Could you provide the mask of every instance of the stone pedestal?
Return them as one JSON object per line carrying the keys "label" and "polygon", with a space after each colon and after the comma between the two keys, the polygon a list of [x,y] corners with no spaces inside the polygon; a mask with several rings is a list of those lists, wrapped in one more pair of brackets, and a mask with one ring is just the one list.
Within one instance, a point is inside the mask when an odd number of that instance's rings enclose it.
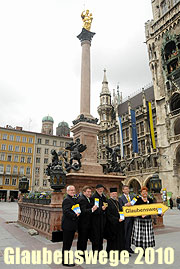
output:
{"label": "stone pedestal", "polygon": [[17,202],[22,202],[23,198],[23,194],[21,193],[19,193],[19,201]]}
{"label": "stone pedestal", "polygon": [[65,192],[65,188],[63,191],[64,192],[52,192],[51,198],[51,202],[50,206],[52,211],[51,210],[50,221],[50,233],[52,233],[54,231],[61,230],[61,226],[62,212],[62,204]]}
{"label": "stone pedestal", "polygon": [[92,191],[95,191],[95,188],[97,184],[102,184],[104,185],[106,189],[105,190],[106,193],[109,193],[109,188],[112,187],[117,187],[118,193],[121,188],[122,184],[120,183],[126,179],[126,177],[124,176],[108,175],[91,173],[91,174],[84,173],[78,172],[80,173],[68,173],[67,176],[66,181],[67,179],[67,185],[74,185],[76,189],[76,193],[80,193],[81,192],[83,187],[86,185],[90,186],[92,189]]}
{"label": "stone pedestal", "polygon": [[82,153],[82,159],[81,164],[82,162],[82,168],[80,169],[80,173],[97,174],[103,174],[103,170],[101,165],[97,163],[97,133],[99,132],[100,128],[97,124],[93,124],[86,122],[79,122],[79,123],[72,127],[71,130],[74,134],[74,139],[75,141],[78,137],[80,139],[81,143],[86,145],[87,149]]}
{"label": "stone pedestal", "polygon": [[[153,221],[154,225],[153,224],[154,228],[160,228],[164,227],[163,221],[163,217],[159,216],[155,215],[157,216],[153,215],[155,216],[152,216]],[[162,198],[160,193],[154,193],[153,195],[156,201],[156,203],[160,203],[164,202],[162,200]]]}
{"label": "stone pedestal", "polygon": [[51,197],[51,204],[49,204],[53,207],[60,206],[62,206],[63,198],[64,194],[64,190],[63,192],[52,192]]}

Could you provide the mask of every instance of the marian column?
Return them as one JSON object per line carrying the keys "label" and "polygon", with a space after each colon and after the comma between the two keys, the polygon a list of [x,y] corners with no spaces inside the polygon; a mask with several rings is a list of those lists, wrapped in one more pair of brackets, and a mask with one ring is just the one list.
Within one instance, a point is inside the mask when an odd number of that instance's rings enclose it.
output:
{"label": "marian column", "polygon": [[82,168],[80,172],[88,173],[92,174],[97,173],[102,173],[102,168],[97,162],[97,134],[101,128],[97,124],[98,119],[96,119],[91,115],[90,110],[91,83],[90,53],[91,42],[95,33],[91,32],[90,29],[92,21],[92,13],[89,14],[89,10],[86,10],[86,12],[82,12],[81,16],[83,21],[83,28],[81,32],[77,37],[80,40],[82,48],[81,71],[81,83],[80,106],[80,114],[77,119],[73,121],[74,126],[70,129],[74,134],[74,141],[79,137],[81,143],[86,145],[87,149],[81,154],[83,155],[82,162]]}
{"label": "marian column", "polygon": [[82,50],[81,70],[81,87],[80,106],[80,114],[84,114],[84,116],[91,117],[90,114],[90,93],[91,81],[90,58],[90,49],[92,37],[93,37],[95,33],[92,33],[83,28],[81,33],[78,37],[81,42]]}

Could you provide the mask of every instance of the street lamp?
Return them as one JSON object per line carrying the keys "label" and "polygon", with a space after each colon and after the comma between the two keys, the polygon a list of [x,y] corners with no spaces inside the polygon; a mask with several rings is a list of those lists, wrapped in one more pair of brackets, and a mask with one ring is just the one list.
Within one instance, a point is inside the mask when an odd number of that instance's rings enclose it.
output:
{"label": "street lamp", "polygon": [[51,188],[56,192],[61,192],[61,190],[65,188],[66,184],[66,173],[67,172],[63,171],[62,166],[60,166],[59,164],[57,165],[51,169],[50,174],[50,178],[49,180]]}
{"label": "street lamp", "polygon": [[22,192],[20,193],[27,193],[29,188],[29,179],[28,181],[27,177],[23,176],[19,181],[19,188],[18,186],[19,190],[20,191]]}
{"label": "street lamp", "polygon": [[150,186],[151,192],[157,193],[161,193],[160,192],[162,188],[161,179],[159,178],[159,174],[155,173],[150,180]]}

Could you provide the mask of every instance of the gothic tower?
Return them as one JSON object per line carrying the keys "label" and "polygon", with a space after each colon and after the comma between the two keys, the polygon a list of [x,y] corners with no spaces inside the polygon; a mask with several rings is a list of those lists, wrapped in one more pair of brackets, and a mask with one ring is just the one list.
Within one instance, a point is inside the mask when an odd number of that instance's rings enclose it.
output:
{"label": "gothic tower", "polygon": [[100,122],[101,120],[102,125],[106,126],[111,122],[112,118],[112,111],[111,98],[111,94],[109,90],[108,83],[106,75],[106,69],[104,69],[104,76],[102,84],[102,89],[100,95],[100,106],[98,108],[98,113],[100,117]]}
{"label": "gothic tower", "polygon": [[107,161],[108,157],[106,147],[106,145],[110,146],[110,137],[112,137],[111,131],[112,133],[113,131],[113,139],[115,136],[115,141],[116,139],[116,113],[115,108],[116,110],[117,104],[116,106],[117,97],[114,90],[113,100],[111,100],[111,93],[110,93],[107,79],[106,75],[106,71],[104,68],[104,75],[102,83],[102,88],[100,94],[100,104],[98,107],[98,113],[100,117],[100,131],[98,134],[98,159],[101,160],[101,164],[105,164]]}
{"label": "gothic tower", "polygon": [[149,21],[145,24],[146,42],[149,55],[149,65],[152,73],[154,88],[154,92],[156,104],[157,118],[157,146],[159,154],[159,175],[162,181],[163,187],[167,188],[167,191],[172,192],[175,197],[180,194],[180,0],[152,0],[153,20]]}

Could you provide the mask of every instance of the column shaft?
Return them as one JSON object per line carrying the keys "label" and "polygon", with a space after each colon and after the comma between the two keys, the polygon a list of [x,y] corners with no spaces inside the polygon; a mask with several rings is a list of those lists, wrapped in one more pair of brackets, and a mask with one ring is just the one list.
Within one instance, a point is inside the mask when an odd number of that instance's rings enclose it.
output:
{"label": "column shaft", "polygon": [[82,48],[82,53],[81,72],[81,91],[80,110],[80,114],[84,114],[86,116],[90,115],[90,45],[91,45],[90,41],[86,40],[81,42]]}

